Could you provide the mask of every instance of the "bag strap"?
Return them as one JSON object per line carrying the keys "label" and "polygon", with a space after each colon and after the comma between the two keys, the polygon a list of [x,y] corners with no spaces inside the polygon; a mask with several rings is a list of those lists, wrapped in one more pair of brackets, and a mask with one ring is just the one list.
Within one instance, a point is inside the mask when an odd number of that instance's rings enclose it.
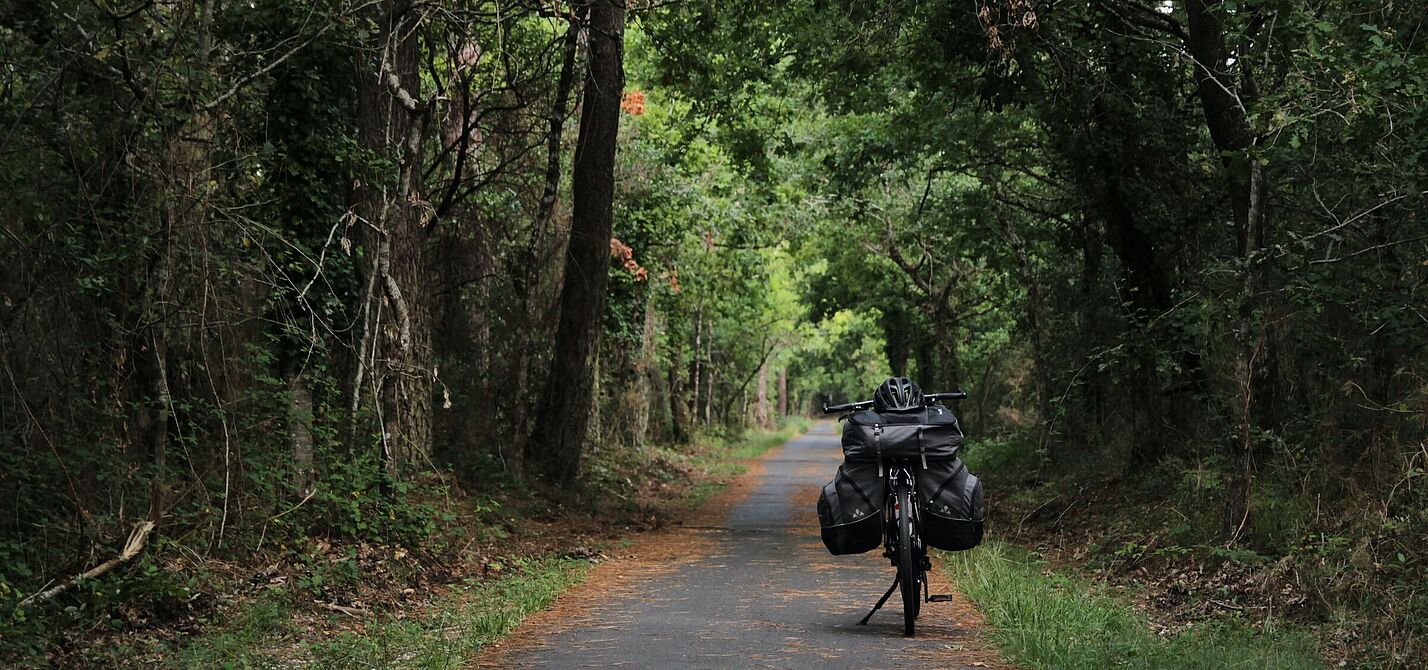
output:
{"label": "bag strap", "polygon": [[965,468],[965,464],[959,460],[958,466],[948,478],[942,482],[942,483],[929,498],[929,501],[937,499],[938,497]]}
{"label": "bag strap", "polygon": [[877,508],[855,480],[843,473],[841,467],[839,470],[839,476],[849,482],[853,489],[868,507],[870,511],[877,509]]}
{"label": "bag strap", "polygon": [[927,469],[927,462],[923,440],[923,430],[925,426],[920,424],[917,430],[917,435],[918,447],[921,458],[921,463],[923,470]]}
{"label": "bag strap", "polygon": [[883,461],[881,455],[881,426],[879,422],[874,425],[874,436],[875,450],[878,462],[878,477],[881,478],[884,476],[884,470]]}

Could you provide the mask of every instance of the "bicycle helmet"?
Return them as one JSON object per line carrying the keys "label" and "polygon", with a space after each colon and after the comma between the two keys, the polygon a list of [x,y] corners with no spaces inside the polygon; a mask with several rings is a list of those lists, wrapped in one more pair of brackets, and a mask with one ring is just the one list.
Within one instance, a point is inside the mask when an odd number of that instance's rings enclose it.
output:
{"label": "bicycle helmet", "polygon": [[923,392],[915,382],[905,377],[892,377],[884,381],[875,392],[873,401],[876,411],[906,411],[920,409],[924,404]]}

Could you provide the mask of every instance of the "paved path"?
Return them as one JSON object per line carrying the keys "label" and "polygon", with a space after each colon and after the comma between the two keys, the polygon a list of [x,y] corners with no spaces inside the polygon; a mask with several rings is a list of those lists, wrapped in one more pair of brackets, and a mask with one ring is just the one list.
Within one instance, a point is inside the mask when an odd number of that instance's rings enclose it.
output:
{"label": "paved path", "polygon": [[[976,616],[957,595],[954,603],[924,603],[915,639],[901,636],[901,604],[896,594],[866,627],[854,625],[892,581],[893,569],[878,553],[839,557],[829,556],[819,540],[815,504],[819,489],[831,477],[841,459],[835,424],[824,423],[766,456],[744,484],[748,494],[734,504],[722,521],[715,515],[710,526],[685,529],[640,550],[640,556],[599,566],[587,584],[564,596],[553,612],[527,620],[512,642],[479,662],[480,667],[541,668],[815,668],[827,670],[875,668],[969,668],[1001,665],[977,637]],[[940,577],[932,582],[933,593],[951,591]]]}

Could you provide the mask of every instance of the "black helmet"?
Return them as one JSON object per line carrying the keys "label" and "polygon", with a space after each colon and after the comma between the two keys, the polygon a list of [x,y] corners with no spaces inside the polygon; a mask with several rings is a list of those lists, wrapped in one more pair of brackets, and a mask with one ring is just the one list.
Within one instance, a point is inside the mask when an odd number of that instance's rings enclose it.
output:
{"label": "black helmet", "polygon": [[874,408],[879,411],[903,411],[919,409],[924,405],[924,396],[918,385],[907,377],[893,377],[887,379],[879,386],[874,395]]}

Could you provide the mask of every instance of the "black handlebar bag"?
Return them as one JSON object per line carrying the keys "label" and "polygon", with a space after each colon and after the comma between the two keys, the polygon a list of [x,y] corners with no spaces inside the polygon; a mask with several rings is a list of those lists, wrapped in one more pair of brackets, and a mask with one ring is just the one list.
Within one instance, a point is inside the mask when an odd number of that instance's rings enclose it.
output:
{"label": "black handlebar bag", "polygon": [[823,542],[831,554],[840,555],[863,553],[877,548],[882,543],[883,509],[886,499],[886,483],[875,462],[845,462],[839,469],[833,480],[823,487],[817,506]]}

